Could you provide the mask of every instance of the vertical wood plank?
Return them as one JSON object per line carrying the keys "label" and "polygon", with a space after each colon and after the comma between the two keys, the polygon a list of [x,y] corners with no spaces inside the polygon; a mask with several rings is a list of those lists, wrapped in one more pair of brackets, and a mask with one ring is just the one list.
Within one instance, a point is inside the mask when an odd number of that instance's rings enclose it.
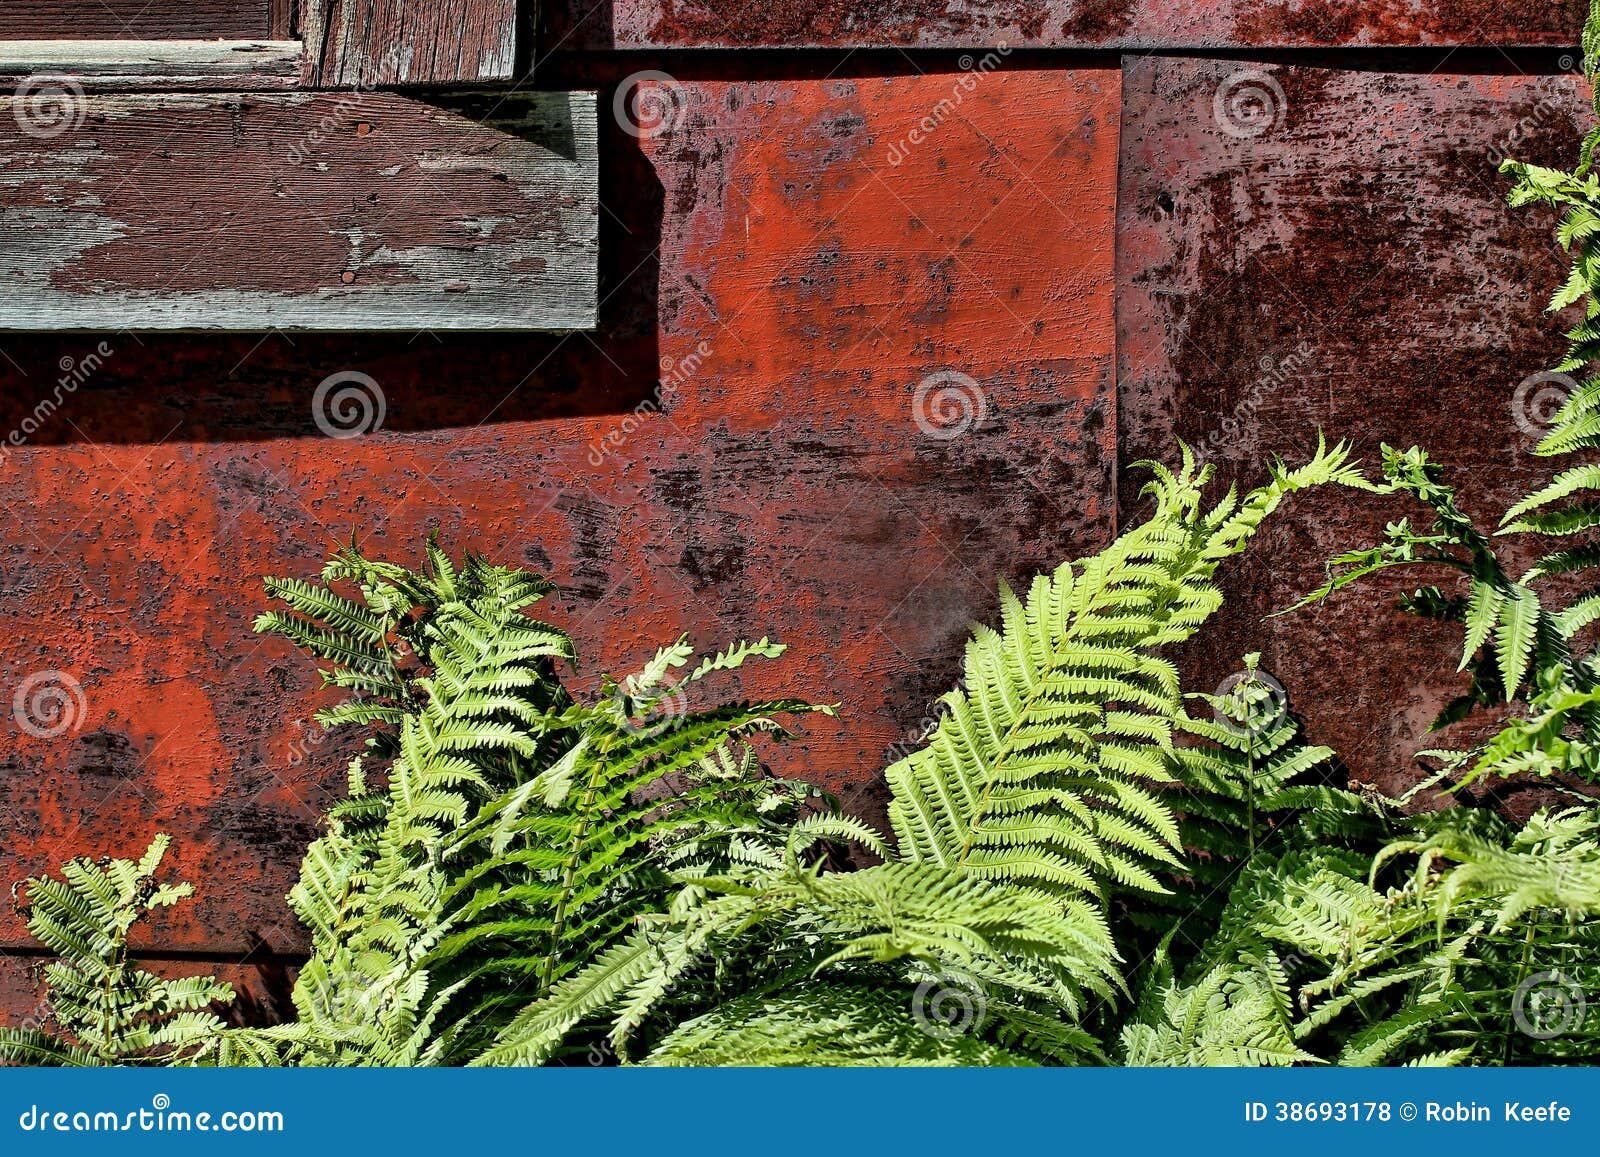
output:
{"label": "vertical wood plank", "polygon": [[[1510,210],[1498,164],[1508,153],[1541,164],[1568,164],[1589,120],[1586,86],[1574,78],[1324,69],[1216,59],[1132,58],[1126,61],[1117,228],[1118,399],[1121,461],[1172,460],[1180,438],[1217,469],[1219,485],[1257,483],[1273,454],[1303,462],[1320,437],[1346,441],[1374,474],[1384,445],[1423,445],[1460,486],[1468,513],[1487,522],[1549,477],[1549,462],[1533,455],[1543,418],[1517,406],[1519,383],[1560,357],[1559,322],[1541,317],[1541,306],[1568,271],[1545,210]],[[1288,689],[1315,742],[1331,745],[1355,776],[1397,796],[1418,780],[1418,748],[1469,747],[1481,737],[1470,730],[1427,734],[1429,721],[1466,686],[1456,672],[1460,633],[1401,613],[1393,599],[1419,577],[1378,578],[1297,614],[1267,618],[1325,582],[1324,560],[1345,549],[1382,540],[1386,523],[1415,509],[1331,496],[1307,499],[1264,528],[1253,550],[1223,571],[1227,602],[1207,629],[1206,645],[1180,659],[1186,687],[1215,689],[1251,651]],[[1123,522],[1141,517],[1143,474],[1129,470],[1121,483]],[[1501,557],[1520,566],[1514,542]]]}
{"label": "vertical wood plank", "polygon": [[268,35],[274,39],[291,39],[296,37],[295,0],[270,0],[270,7],[268,19]]}
{"label": "vertical wood plank", "polygon": [[301,18],[301,30],[306,42],[305,83],[317,87],[360,87],[405,84],[434,84],[510,80],[516,72],[519,21],[519,0],[307,0]]}

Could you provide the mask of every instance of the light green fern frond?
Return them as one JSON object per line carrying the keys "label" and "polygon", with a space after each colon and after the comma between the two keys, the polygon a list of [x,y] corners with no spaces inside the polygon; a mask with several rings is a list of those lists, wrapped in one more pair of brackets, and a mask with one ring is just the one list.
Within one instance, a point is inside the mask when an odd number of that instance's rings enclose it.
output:
{"label": "light green fern frond", "polygon": [[816,983],[799,985],[781,996],[758,995],[736,999],[675,1029],[642,1062],[652,1066],[1003,1066],[1031,1064],[1029,1060],[952,1025],[916,1020],[904,993],[854,985]]}
{"label": "light green fern frond", "polygon": [[192,1060],[225,1027],[211,1007],[233,1001],[233,988],[209,976],[169,980],[146,971],[130,960],[129,937],[135,925],[156,910],[174,905],[193,894],[189,884],[161,884],[155,878],[171,841],[159,834],[141,859],[71,860],[62,867],[62,879],[43,877],[27,881],[20,891],[19,911],[33,936],[58,956],[42,969],[49,1013],[45,1027],[0,1029],[0,1062],[33,1065],[171,1065]]}
{"label": "light green fern frond", "polygon": [[1174,725],[1183,715],[1176,671],[1155,649],[1187,638],[1222,602],[1213,577],[1218,564],[1241,551],[1265,517],[1295,490],[1331,482],[1365,486],[1341,447],[1321,448],[1311,463],[1293,472],[1278,466],[1269,485],[1205,509],[1200,491],[1210,475],[1187,453],[1179,474],[1152,464],[1155,510],[1147,522],[1125,532],[1105,552],[1036,579],[1025,599],[1003,590],[1001,629],[979,628],[968,647],[961,688],[943,698],[948,710],[923,748],[888,769],[890,817],[902,856],[914,862],[947,865],[1056,892],[1099,895],[1110,885],[1161,892],[1158,872],[1177,863],[1178,826],[1161,790],[1172,780]]}
{"label": "light green fern frond", "polygon": [[1191,985],[1179,985],[1168,977],[1153,996],[1142,1003],[1148,1017],[1125,1025],[1121,1033],[1122,1063],[1130,1067],[1234,1067],[1287,1066],[1314,1061],[1318,1058],[1298,1047],[1286,1014],[1287,993],[1279,992],[1262,972],[1219,964]]}
{"label": "light green fern frond", "polygon": [[[784,650],[768,640],[740,642],[700,660],[686,638],[662,648],[633,677],[602,680],[594,702],[582,702],[557,679],[555,663],[573,654],[566,635],[527,617],[525,609],[551,589],[540,577],[470,556],[459,566],[430,538],[423,570],[414,572],[346,550],[329,563],[322,586],[279,580],[270,586],[292,609],[262,622],[333,665],[330,680],[358,694],[325,719],[375,725],[370,756],[352,770],[353,800],[332,813],[330,833],[311,847],[290,903],[313,933],[313,952],[296,985],[297,1031],[232,1037],[219,1048],[315,1064],[438,1064],[470,1060],[528,1003],[629,935],[639,919],[663,909],[679,889],[673,872],[720,870],[735,862],[782,864],[790,828],[816,792],[764,775],[747,741],[785,738],[781,717],[830,710],[792,699],[696,706],[708,680]],[[338,594],[331,586],[354,585],[361,601]],[[367,786],[375,765],[382,784]]]}

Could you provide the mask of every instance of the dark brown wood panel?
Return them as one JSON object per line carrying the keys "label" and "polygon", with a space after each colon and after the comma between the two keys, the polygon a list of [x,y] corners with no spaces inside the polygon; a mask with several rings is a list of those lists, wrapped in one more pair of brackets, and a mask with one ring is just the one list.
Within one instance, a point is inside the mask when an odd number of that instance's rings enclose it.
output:
{"label": "dark brown wood panel", "polygon": [[274,8],[283,0],[6,0],[0,11],[0,39],[265,39],[275,36]]}
{"label": "dark brown wood panel", "polygon": [[[1221,60],[1127,60],[1118,218],[1118,379],[1124,521],[1139,515],[1137,458],[1171,459],[1180,436],[1230,479],[1257,481],[1272,453],[1304,458],[1320,431],[1352,444],[1374,470],[1382,443],[1428,446],[1451,469],[1470,511],[1489,520],[1550,472],[1550,462],[1532,456],[1539,429],[1514,404],[1519,383],[1559,358],[1559,327],[1541,308],[1566,273],[1547,211],[1508,208],[1498,163],[1507,153],[1548,164],[1569,163],[1591,116],[1579,84],[1569,77],[1430,75],[1266,66]],[[1341,492],[1305,496],[1269,525],[1257,550],[1225,573],[1231,597],[1216,629],[1187,657],[1190,686],[1209,691],[1256,649],[1308,716],[1313,739],[1335,746],[1356,772],[1396,792],[1414,779],[1414,751],[1441,743],[1423,731],[1440,707],[1461,690],[1458,632],[1419,621],[1394,610],[1394,594],[1447,576],[1385,576],[1317,608],[1262,622],[1322,582],[1324,560],[1343,549],[1378,541],[1384,524],[1414,510]]]}
{"label": "dark brown wood panel", "polygon": [[1015,48],[1066,47],[1170,48],[1291,47],[1402,45],[1568,45],[1576,43],[1587,8],[1586,0],[597,0],[546,0],[548,31],[542,43],[569,48],[636,47],[865,47],[881,45],[956,48],[1005,45]]}
{"label": "dark brown wood panel", "polygon": [[269,10],[268,14],[269,36],[275,39],[288,39],[296,36],[298,27],[297,12],[297,0],[269,0]]}
{"label": "dark brown wood panel", "polygon": [[391,93],[71,96],[51,105],[0,97],[0,152],[8,157],[0,182],[0,329],[16,330],[581,329],[593,326],[596,304],[597,159],[594,94],[455,95],[429,104]]}
{"label": "dark brown wood panel", "polygon": [[[363,86],[379,84],[440,84],[511,79],[516,69],[519,26],[519,0],[306,0],[299,20],[306,43],[307,83],[326,86]],[[535,0],[520,0],[524,18],[532,28]]]}

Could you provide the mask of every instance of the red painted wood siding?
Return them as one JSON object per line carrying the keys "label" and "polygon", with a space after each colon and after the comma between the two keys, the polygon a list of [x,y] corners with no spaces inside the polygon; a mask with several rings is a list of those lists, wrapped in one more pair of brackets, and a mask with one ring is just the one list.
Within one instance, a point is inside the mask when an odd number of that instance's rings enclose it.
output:
{"label": "red painted wood siding", "polygon": [[[1266,453],[1304,451],[1320,425],[1373,458],[1380,440],[1428,440],[1448,463],[1496,467],[1468,505],[1487,512],[1540,475],[1509,409],[1517,382],[1555,355],[1559,336],[1538,310],[1561,272],[1546,219],[1505,208],[1493,148],[1562,161],[1584,116],[1570,57],[1582,2],[1418,5],[1398,0],[1157,0],[1112,4],[782,0],[765,6],[661,0],[556,0],[545,8],[540,86],[618,91],[627,126],[603,114],[600,327],[594,335],[137,337],[0,337],[0,431],[28,431],[0,460],[0,673],[6,694],[54,677],[79,710],[59,737],[9,730],[0,765],[0,873],[13,878],[79,852],[135,853],[158,828],[178,836],[174,863],[202,892],[148,947],[221,956],[294,951],[303,941],[280,901],[321,808],[340,791],[347,747],[317,741],[312,670],[282,644],[250,636],[262,572],[309,574],[351,532],[401,558],[437,523],[450,541],[542,568],[564,588],[547,613],[579,637],[586,686],[686,629],[705,644],[770,633],[794,648],[744,686],[844,702],[841,721],[816,720],[775,765],[826,784],[870,817],[882,806],[877,774],[956,675],[968,621],[993,609],[993,585],[1101,546],[1117,516],[1137,516],[1129,464],[1188,437],[1228,473],[1255,479]],[[1453,689],[1454,639],[1384,611],[1376,594],[1296,618],[1259,622],[1310,584],[1325,553],[1374,534],[1385,514],[1303,503],[1228,580],[1230,609],[1184,660],[1193,686],[1206,690],[1251,649],[1291,686],[1317,740],[1339,744],[1357,776],[1399,786],[1424,723]],[[382,430],[355,441],[326,437],[312,411],[318,384],[340,373],[367,374],[383,394]],[[1073,49],[1147,45],[1327,49],[1240,62],[1106,57]],[[1546,45],[1517,55],[1407,56],[1388,47]],[[984,54],[937,51],[998,42],[1031,49],[976,72]],[[806,54],[677,51],[714,45],[838,47]],[[11,961],[0,990],[18,1009],[25,971]],[[979,421],[949,438],[964,401]]]}
{"label": "red painted wood siding", "polygon": [[[874,807],[870,781],[956,673],[969,620],[992,606],[994,585],[1106,540],[1114,459],[1112,237],[1120,85],[1115,69],[995,74],[962,95],[960,110],[893,165],[886,153],[953,91],[953,74],[760,82],[685,81],[670,94],[677,109],[666,132],[637,141],[613,125],[602,150],[608,209],[601,332],[591,338],[106,338],[112,351],[0,472],[0,504],[11,524],[0,558],[0,655],[9,688],[42,671],[82,686],[82,726],[48,739],[11,731],[0,781],[0,875],[10,879],[81,851],[132,853],[158,828],[178,836],[172,863],[200,885],[200,899],[159,936],[161,945],[227,952],[302,945],[281,900],[320,810],[341,786],[347,753],[313,742],[314,673],[283,644],[249,635],[262,572],[312,573],[326,552],[358,531],[372,548],[411,558],[427,526],[440,525],[448,541],[544,568],[566,591],[548,613],[579,637],[586,686],[607,669],[623,675],[684,629],[709,646],[738,635],[788,641],[790,654],[746,680],[749,694],[787,690],[847,706],[840,721],[817,720],[776,762]],[[0,338],[4,429],[19,428],[69,363],[83,365],[91,340]],[[366,372],[385,393],[384,431],[348,442],[322,436],[312,418],[312,391],[338,371]],[[982,421],[952,438],[940,422],[965,388],[981,390]],[[659,379],[670,382],[664,413],[651,412]]]}
{"label": "red painted wood siding", "polygon": [[1500,46],[1574,44],[1588,6],[1582,0],[1107,0],[785,0],[756,3],[733,0],[546,0],[547,43],[569,48],[789,47],[794,46],[864,47],[883,45],[963,48],[1004,42],[1014,47],[1158,47],[1171,48],[1459,45]]}

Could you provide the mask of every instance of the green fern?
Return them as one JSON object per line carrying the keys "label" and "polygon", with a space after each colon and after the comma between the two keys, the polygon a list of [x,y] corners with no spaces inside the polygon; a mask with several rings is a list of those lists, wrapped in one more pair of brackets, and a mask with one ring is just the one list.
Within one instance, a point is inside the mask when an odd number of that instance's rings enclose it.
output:
{"label": "green fern", "polygon": [[1476,750],[1450,759],[1452,767],[1465,769],[1464,784],[1490,776],[1574,774],[1600,783],[1600,668],[1581,635],[1600,615],[1600,596],[1589,594],[1564,609],[1543,590],[1548,581],[1591,566],[1599,556],[1587,547],[1548,556],[1517,578],[1507,572],[1489,540],[1458,507],[1454,490],[1444,483],[1440,468],[1417,448],[1401,452],[1385,446],[1383,493],[1409,496],[1426,504],[1435,515],[1429,531],[1414,530],[1407,519],[1390,525],[1382,545],[1343,554],[1329,563],[1329,584],[1300,603],[1321,599],[1367,576],[1399,566],[1454,570],[1464,577],[1465,595],[1451,595],[1432,585],[1401,599],[1401,607],[1420,616],[1463,625],[1464,643],[1460,669],[1472,672],[1468,692],[1446,706],[1432,725],[1437,729],[1461,720],[1478,708],[1495,708],[1520,699],[1527,711],[1508,720],[1496,737]]}
{"label": "green fern", "polygon": [[1156,503],[1150,520],[1120,536],[1104,553],[1036,579],[1024,600],[1003,590],[1001,630],[980,628],[968,647],[961,688],[944,697],[946,712],[924,747],[888,769],[890,818],[902,856],[912,861],[952,866],[1073,896],[1103,897],[1109,884],[1163,892],[1157,873],[1176,864],[1180,832],[1161,789],[1172,782],[1174,728],[1183,713],[1176,669],[1157,650],[1187,639],[1222,603],[1213,576],[1220,562],[1242,551],[1263,520],[1295,490],[1331,482],[1361,485],[1342,446],[1325,449],[1299,470],[1276,469],[1269,485],[1206,510],[1200,495],[1211,469],[1197,470],[1187,449],[1178,475],[1149,463],[1156,477],[1144,490]]}
{"label": "green fern", "polygon": [[1298,1047],[1284,1011],[1290,999],[1281,976],[1268,969],[1239,969],[1217,965],[1189,986],[1177,984],[1170,970],[1160,970],[1153,977],[1138,1018],[1124,1026],[1121,1033],[1122,1064],[1128,1067],[1279,1067],[1314,1061],[1318,1058]]}
{"label": "green fern", "polygon": [[42,876],[25,882],[19,909],[31,934],[58,956],[42,968],[51,1028],[0,1028],[0,1063],[55,1066],[162,1065],[186,1062],[218,1037],[225,1024],[211,1008],[233,1002],[233,988],[209,976],[168,980],[144,970],[130,960],[129,937],[137,922],[192,895],[190,884],[159,884],[155,878],[170,842],[159,834],[141,859],[71,860],[62,867],[62,880]]}
{"label": "green fern", "polygon": [[[744,1039],[763,1030],[741,1025],[724,1004],[718,977],[732,976],[750,1017],[788,1016],[782,995],[799,981],[872,986],[886,1001],[862,1008],[861,1040],[875,1040],[887,1009],[904,1006],[927,979],[958,971],[995,1011],[980,1040],[1012,1057],[1040,1061],[1105,1059],[1093,1025],[1120,1002],[1127,986],[1108,914],[1113,891],[1165,892],[1157,872],[1180,868],[1180,828],[1167,797],[1180,761],[1172,737],[1185,718],[1175,670],[1155,649],[1188,638],[1221,601],[1213,576],[1221,561],[1241,551],[1263,520],[1294,490],[1335,481],[1358,484],[1342,448],[1322,449],[1308,467],[1276,470],[1268,487],[1206,507],[1200,493],[1209,476],[1188,457],[1177,475],[1154,466],[1155,513],[1100,554],[1035,581],[1026,600],[1002,591],[1002,629],[979,628],[968,650],[962,689],[945,696],[947,712],[922,749],[888,770],[896,848],[885,865],[846,875],[816,874],[798,855],[810,832],[800,827],[783,868],[683,879],[686,891],[675,911],[604,954],[526,1008],[481,1059],[485,1063],[539,1063],[557,1055],[575,1028],[607,1015],[613,1051],[626,1057],[642,1033],[648,1060],[653,1033],[689,1018]],[[946,1057],[964,1057],[974,1042],[964,1038]]]}
{"label": "green fern", "polygon": [[866,986],[831,983],[801,983],[782,995],[740,997],[673,1030],[644,1062],[657,1067],[704,1066],[1012,1066],[1032,1063],[1024,1057],[963,1031],[924,1031],[901,992]]}
{"label": "green fern", "polygon": [[1386,802],[1372,793],[1344,790],[1344,771],[1331,749],[1308,743],[1283,687],[1259,669],[1259,656],[1248,655],[1241,672],[1223,694],[1195,694],[1189,698],[1210,709],[1211,719],[1186,717],[1177,722],[1182,741],[1175,749],[1175,782],[1165,795],[1178,814],[1183,863],[1164,877],[1167,894],[1123,894],[1118,905],[1127,930],[1119,935],[1129,957],[1165,962],[1185,977],[1196,963],[1198,949],[1223,918],[1231,890],[1254,856],[1281,850],[1285,840],[1310,838],[1343,846],[1378,846],[1390,829]]}
{"label": "green fern", "polygon": [[[1584,319],[1567,334],[1568,355],[1556,368],[1556,374],[1584,371],[1600,354],[1600,306],[1594,289],[1600,284],[1600,182],[1592,172],[1595,148],[1600,139],[1599,124],[1584,138],[1577,167],[1569,173],[1508,159],[1501,170],[1517,178],[1509,198],[1513,206],[1543,203],[1564,213],[1556,236],[1573,257],[1570,276],[1550,301],[1551,313],[1582,305]],[[1596,489],[1594,469],[1581,467],[1562,476],[1507,514],[1508,523],[1542,533],[1566,533],[1600,524],[1594,503],[1571,506],[1558,513],[1543,509],[1579,491]],[[1577,385],[1557,415],[1551,432],[1537,448],[1540,454],[1556,455],[1600,447],[1600,379],[1590,377]],[[1592,86],[1600,72],[1600,4],[1592,4],[1583,33],[1584,71]],[[1595,96],[1595,112],[1600,118],[1600,96]]]}
{"label": "green fern", "polygon": [[[470,556],[459,567],[430,539],[423,571],[368,560],[353,547],[334,558],[319,585],[272,579],[267,586],[289,609],[262,617],[257,629],[284,635],[327,663],[326,682],[357,694],[321,716],[325,723],[369,726],[369,753],[352,771],[352,799],[331,815],[331,831],[310,848],[289,903],[312,932],[313,953],[293,992],[299,1022],[281,1029],[227,1034],[218,1041],[215,1059],[263,1063],[411,1065],[460,1063],[472,1059],[528,997],[546,991],[662,905],[677,888],[671,872],[755,854],[814,793],[764,776],[744,751],[746,738],[784,738],[778,717],[824,709],[791,699],[690,709],[703,681],[784,649],[767,641],[739,644],[699,661],[685,640],[659,650],[639,674],[625,680],[602,679],[594,703],[579,702],[557,677],[555,664],[573,657],[568,637],[524,613],[551,588],[540,577]],[[368,786],[368,765],[381,760],[382,785]],[[353,585],[360,601],[335,586]]]}
{"label": "green fern", "polygon": [[1293,976],[1292,1030],[1297,1041],[1323,1059],[1343,1065],[1393,1064],[1408,1059],[1407,1053],[1458,1047],[1471,1041],[1461,1024],[1464,1007],[1458,972],[1472,945],[1470,936],[1440,937],[1425,899],[1401,886],[1380,887],[1368,878],[1374,854],[1366,850],[1348,851],[1301,839],[1277,855],[1258,857],[1239,879],[1209,952],[1223,959],[1278,960]]}

